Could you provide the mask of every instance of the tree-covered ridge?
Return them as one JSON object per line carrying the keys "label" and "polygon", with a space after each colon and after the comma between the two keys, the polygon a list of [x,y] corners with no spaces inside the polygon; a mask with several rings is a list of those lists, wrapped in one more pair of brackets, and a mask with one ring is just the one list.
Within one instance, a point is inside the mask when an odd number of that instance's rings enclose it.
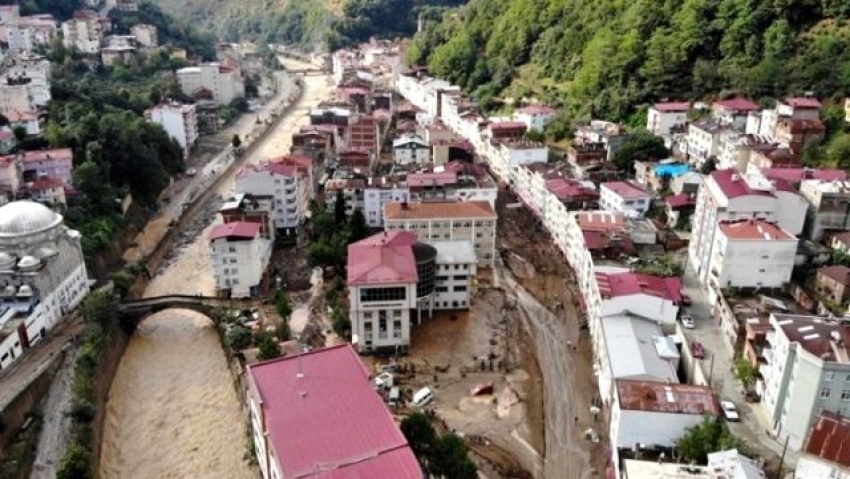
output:
{"label": "tree-covered ridge", "polygon": [[445,15],[441,21],[429,24],[416,36],[408,57],[412,64],[427,64],[435,75],[454,81],[485,101],[502,92],[515,97],[534,95],[548,102],[567,106],[572,113],[624,120],[638,105],[665,98],[697,98],[731,89],[756,99],[810,91],[821,97],[843,96],[850,92],[850,1],[836,0],[471,0],[467,5]]}
{"label": "tree-covered ridge", "polygon": [[230,41],[257,40],[261,42],[299,45],[308,50],[330,50],[367,40],[372,36],[389,38],[414,35],[419,15],[428,18],[439,18],[439,11],[462,4],[464,0],[247,0],[232,1],[212,0],[198,0],[191,2],[179,2],[156,0],[163,8],[207,30],[222,39]]}

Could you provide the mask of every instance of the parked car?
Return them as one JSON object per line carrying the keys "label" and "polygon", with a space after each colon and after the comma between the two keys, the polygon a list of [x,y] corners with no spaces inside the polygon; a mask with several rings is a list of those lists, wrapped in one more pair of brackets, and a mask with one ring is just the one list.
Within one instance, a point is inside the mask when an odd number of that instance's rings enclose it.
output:
{"label": "parked car", "polygon": [[400,388],[396,386],[391,388],[388,395],[387,399],[387,403],[390,408],[397,408],[400,404]]}
{"label": "parked car", "polygon": [[693,356],[698,359],[705,359],[705,349],[701,343],[697,341],[693,341],[691,344],[691,351]]}
{"label": "parked car", "polygon": [[680,317],[680,321],[681,321],[683,327],[687,329],[694,329],[695,327],[695,323],[693,318],[689,315],[685,314]]}
{"label": "parked car", "polygon": [[194,168],[190,168],[186,170],[185,174],[188,176],[194,176],[197,174],[197,170]]}
{"label": "parked car", "polygon": [[434,394],[433,390],[429,387],[426,386],[416,391],[413,396],[412,400],[412,404],[417,407],[422,407],[426,405],[433,400]]}
{"label": "parked car", "polygon": [[732,422],[736,422],[740,421],[740,416],[736,407],[735,404],[730,401],[720,401],[720,404],[723,415],[726,420]]}

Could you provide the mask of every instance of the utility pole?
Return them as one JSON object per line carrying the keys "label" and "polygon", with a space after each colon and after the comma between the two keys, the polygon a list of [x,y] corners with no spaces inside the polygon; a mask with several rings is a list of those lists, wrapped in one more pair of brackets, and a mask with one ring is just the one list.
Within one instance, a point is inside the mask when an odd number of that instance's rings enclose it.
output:
{"label": "utility pole", "polygon": [[781,479],[782,471],[784,467],[784,459],[786,454],[788,443],[791,435],[786,436],[777,472],[776,479]]}

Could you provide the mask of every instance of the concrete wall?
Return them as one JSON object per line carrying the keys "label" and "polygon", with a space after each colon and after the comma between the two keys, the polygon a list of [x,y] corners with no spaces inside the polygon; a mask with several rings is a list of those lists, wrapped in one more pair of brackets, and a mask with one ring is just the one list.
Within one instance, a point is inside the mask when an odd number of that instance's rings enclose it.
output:
{"label": "concrete wall", "polygon": [[37,378],[31,382],[29,386],[18,394],[0,414],[5,428],[0,434],[0,450],[6,447],[16,435],[18,431],[25,421],[28,415],[41,400],[48,391],[53,380],[64,359],[65,351],[54,356],[45,366]]}

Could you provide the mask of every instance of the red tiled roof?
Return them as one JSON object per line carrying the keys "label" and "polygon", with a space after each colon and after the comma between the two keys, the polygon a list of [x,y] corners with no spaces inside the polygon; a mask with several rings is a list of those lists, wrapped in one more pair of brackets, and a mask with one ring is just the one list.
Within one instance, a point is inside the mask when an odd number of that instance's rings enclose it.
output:
{"label": "red tiled roof", "polygon": [[420,202],[398,203],[385,203],[384,208],[384,215],[387,220],[398,220],[407,219],[414,220],[437,219],[496,219],[496,214],[488,201],[462,201],[458,202]]}
{"label": "red tiled roof", "polygon": [[442,172],[416,173],[409,174],[407,180],[408,186],[414,188],[428,186],[441,186],[453,184],[456,184],[458,180],[457,178],[458,174],[454,171],[446,171]]}
{"label": "red tiled roof", "polygon": [[68,148],[60,149],[37,151],[30,151],[24,152],[21,158],[23,162],[27,163],[28,162],[43,161],[47,159],[67,161],[72,161],[73,157],[72,151],[69,147]]}
{"label": "red tiled roof", "polygon": [[783,101],[787,104],[795,108],[810,109],[820,109],[822,105],[816,98],[806,97],[788,97]]}
{"label": "red tiled roof", "polygon": [[616,240],[614,238],[615,232],[597,231],[582,231],[584,242],[586,249],[592,252],[599,252],[613,246],[619,248],[623,254],[632,255],[636,255],[637,252],[633,242],[628,235],[619,234]]}
{"label": "red tiled roof", "polygon": [[828,181],[843,181],[847,179],[847,174],[844,170],[834,169],[816,169],[794,168],[767,168],[762,170],[762,174],[767,178],[773,180],[782,179],[793,185],[798,185],[802,180],[809,179]]}
{"label": "red tiled roof", "polygon": [[681,193],[674,195],[668,196],[664,201],[672,208],[681,208],[696,205],[696,199],[694,195],[685,193]]}
{"label": "red tiled roof", "polygon": [[680,277],[661,277],[632,272],[620,273],[604,273],[600,272],[595,275],[602,298],[609,298],[641,294],[664,298],[678,304],[682,302],[681,290],[682,286]]}
{"label": "red tiled roof", "polygon": [[619,196],[625,199],[636,199],[652,197],[651,193],[650,193],[632,182],[622,181],[616,181],[614,182],[606,182],[601,185],[601,187],[609,189]]}
{"label": "red tiled roof", "polygon": [[306,479],[392,478],[397,479],[422,479],[421,469],[407,442],[378,394],[373,390],[368,371],[350,345],[343,345],[256,364],[247,367],[253,389],[261,398],[270,446],[281,465],[283,477]]}
{"label": "red tiled roof", "polygon": [[850,468],[850,419],[828,411],[823,411],[816,418],[814,425],[809,434],[804,450],[808,453],[819,457],[823,459]]}
{"label": "red tiled roof", "polygon": [[662,112],[686,112],[690,110],[690,102],[660,102],[662,103],[657,103],[652,106],[656,110]]}
{"label": "red tiled roof", "polygon": [[16,110],[10,111],[6,114],[7,119],[12,123],[16,123],[24,121],[32,121],[38,119],[38,112],[34,111],[21,111]]}
{"label": "red tiled roof", "polygon": [[580,199],[596,199],[600,196],[597,191],[584,185],[580,182],[575,180],[564,178],[555,178],[546,180],[545,185],[548,191],[555,195],[558,199],[564,201]]}
{"label": "red tiled roof", "polygon": [[755,103],[747,99],[740,97],[714,102],[713,106],[718,106],[724,109],[736,111],[754,111],[759,109],[759,106]]}
{"label": "red tiled roof", "polygon": [[516,130],[523,129],[523,130],[527,128],[526,124],[522,122],[508,121],[499,122],[491,123],[488,127],[492,130]]}
{"label": "red tiled roof", "polygon": [[621,213],[601,211],[588,211],[586,212],[579,212],[576,216],[576,220],[579,226],[582,231],[602,231],[625,232],[625,216]]}
{"label": "red tiled roof", "polygon": [[719,170],[712,172],[711,177],[715,182],[726,197],[731,199],[747,195],[774,196],[769,191],[752,189],[735,169],[728,169],[726,170]]}
{"label": "red tiled roof", "polygon": [[722,221],[718,223],[718,227],[727,238],[743,240],[767,240],[771,241],[778,240],[793,240],[795,237],[774,224],[763,220],[741,220],[732,222]]}
{"label": "red tiled roof", "polygon": [[[774,313],[773,317],[779,327],[790,343],[798,343],[801,348],[820,359],[827,361],[835,362],[837,358],[834,347],[841,347],[845,351],[841,354],[846,354],[846,345],[850,343],[850,327],[825,317],[802,315],[778,314]],[[842,339],[844,346],[837,346],[831,337],[837,333]]]}
{"label": "red tiled roof", "polygon": [[259,234],[261,225],[257,223],[238,221],[219,225],[213,228],[209,235],[208,239],[212,241],[223,238],[234,239],[253,239]]}
{"label": "red tiled roof", "polygon": [[832,279],[840,284],[846,285],[850,284],[850,268],[842,265],[834,265],[823,267],[817,270],[818,274]]}
{"label": "red tiled roof", "polygon": [[44,191],[49,189],[58,188],[63,188],[65,185],[61,179],[49,177],[40,177],[35,180],[26,184],[26,188],[30,191]]}
{"label": "red tiled roof", "polygon": [[394,231],[380,233],[348,246],[348,256],[347,281],[349,286],[407,283],[416,282],[418,278],[415,259],[412,248],[417,241],[417,237],[415,233],[404,231]]}
{"label": "red tiled roof", "polygon": [[624,410],[636,410],[665,413],[703,415],[717,416],[719,412],[717,401],[712,390],[709,386],[704,386],[688,384],[679,384],[632,380],[617,380],[617,388],[620,406]]}

